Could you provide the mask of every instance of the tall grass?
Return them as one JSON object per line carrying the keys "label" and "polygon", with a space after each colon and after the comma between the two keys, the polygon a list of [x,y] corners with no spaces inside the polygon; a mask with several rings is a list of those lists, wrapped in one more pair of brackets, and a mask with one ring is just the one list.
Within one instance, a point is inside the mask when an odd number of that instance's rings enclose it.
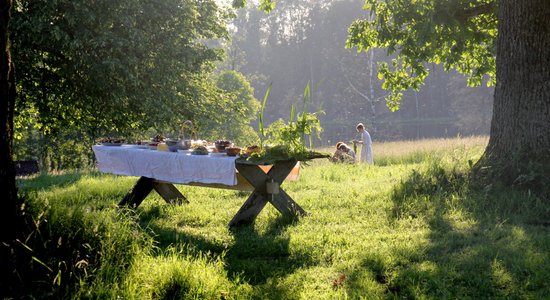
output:
{"label": "tall grass", "polygon": [[[167,205],[157,194],[151,194],[135,212],[118,210],[115,205],[137,179],[91,173],[62,177],[40,177],[19,182],[21,189],[28,194],[28,210],[33,219],[48,220],[49,227],[40,227],[41,243],[56,244],[61,236],[63,246],[67,235],[71,249],[84,249],[78,245],[90,244],[88,264],[80,267],[80,275],[66,278],[59,284],[54,281],[55,275],[47,273],[41,277],[43,284],[23,291],[18,297],[46,298],[48,286],[57,286],[57,298],[200,299],[455,299],[542,299],[550,295],[550,237],[548,233],[550,206],[546,199],[496,186],[477,187],[471,184],[469,176],[470,163],[480,156],[486,143],[485,137],[374,144],[375,165],[332,164],[326,160],[315,160],[301,171],[301,179],[296,182],[285,182],[282,188],[310,214],[295,221],[285,219],[268,204],[253,225],[229,229],[227,225],[249,193],[184,186],[177,186],[191,203],[179,206]],[[62,260],[68,266],[76,266],[82,257],[67,259],[55,250],[39,256],[40,260],[54,271]]]}

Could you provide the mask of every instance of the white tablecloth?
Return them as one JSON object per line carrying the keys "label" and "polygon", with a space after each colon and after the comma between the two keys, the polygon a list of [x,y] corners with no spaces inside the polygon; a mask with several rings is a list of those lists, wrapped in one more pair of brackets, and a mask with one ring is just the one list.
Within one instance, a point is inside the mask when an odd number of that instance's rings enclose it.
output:
{"label": "white tablecloth", "polygon": [[136,176],[143,176],[167,182],[184,184],[193,182],[206,183],[215,183],[227,185],[237,185],[235,162],[236,157],[204,155],[192,155],[188,153],[159,151],[122,146],[110,146],[94,145],[92,148],[98,163],[98,167],[101,172],[119,175]]}

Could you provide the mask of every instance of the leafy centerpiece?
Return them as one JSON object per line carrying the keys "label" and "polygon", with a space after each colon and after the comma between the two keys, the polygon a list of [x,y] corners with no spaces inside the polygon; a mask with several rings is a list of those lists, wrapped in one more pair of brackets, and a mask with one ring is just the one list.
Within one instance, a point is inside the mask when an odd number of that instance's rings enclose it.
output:
{"label": "leafy centerpiece", "polygon": [[[259,117],[260,145],[258,150],[250,153],[246,153],[238,159],[238,163],[264,164],[267,165],[282,161],[294,160],[305,162],[317,158],[330,158],[329,154],[314,151],[306,146],[306,138],[312,146],[312,135],[319,137],[322,129],[317,115],[322,112],[312,113],[306,111],[308,101],[310,97],[309,81],[304,91],[302,113],[296,113],[294,103],[292,106],[289,121],[285,122],[281,119],[274,122],[266,129],[263,125],[263,115],[268,96],[271,88],[271,84],[269,85],[264,97]],[[254,148],[259,146],[251,146]]]}

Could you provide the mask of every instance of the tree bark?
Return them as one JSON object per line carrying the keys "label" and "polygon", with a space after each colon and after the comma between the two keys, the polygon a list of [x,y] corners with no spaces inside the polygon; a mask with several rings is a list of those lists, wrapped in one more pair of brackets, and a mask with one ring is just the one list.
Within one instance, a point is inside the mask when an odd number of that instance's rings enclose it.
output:
{"label": "tree bark", "polygon": [[8,31],[8,24],[10,16],[11,0],[0,0],[0,47],[1,51],[0,64],[0,135],[0,187],[2,191],[2,198],[0,201],[0,218],[2,225],[8,224],[0,229],[0,241],[4,242],[8,242],[13,239],[15,232],[14,228],[17,212],[17,192],[15,182],[15,171],[12,156],[13,130],[13,122],[15,98],[15,89],[14,70],[10,55]]}
{"label": "tree bark", "polygon": [[0,104],[0,192],[2,196],[0,200],[0,275],[3,279],[0,283],[0,297],[7,296],[8,290],[12,285],[14,277],[12,273],[14,266],[12,246],[16,236],[18,226],[17,193],[15,181],[15,170],[12,157],[13,129],[13,122],[15,98],[15,87],[14,70],[10,55],[8,31],[8,25],[12,0],[0,0]]}
{"label": "tree bark", "polygon": [[476,166],[475,171],[485,177],[498,180],[507,184],[533,183],[543,188],[548,182],[550,151],[550,0],[499,0],[498,31],[496,58],[497,69],[492,122],[489,143],[482,158]]}

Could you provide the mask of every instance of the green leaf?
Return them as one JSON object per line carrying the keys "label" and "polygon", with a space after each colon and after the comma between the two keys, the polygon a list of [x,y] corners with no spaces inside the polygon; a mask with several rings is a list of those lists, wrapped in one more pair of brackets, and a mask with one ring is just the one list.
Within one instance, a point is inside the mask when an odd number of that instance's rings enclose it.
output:
{"label": "green leaf", "polygon": [[[386,48],[388,55],[394,55],[389,71],[387,64],[380,64],[378,78],[383,81],[382,88],[392,90],[391,97],[397,97],[400,92],[410,89],[419,89],[429,72],[424,66],[425,62],[443,63],[445,70],[453,69],[469,77],[468,84],[479,85],[484,75],[489,76],[489,82],[493,82],[496,72],[495,47],[497,32],[496,0],[465,1],[445,1],[423,0],[408,1],[396,0],[365,0],[364,8],[370,11],[369,19],[356,20],[349,27],[346,47],[357,47],[358,51],[368,51],[375,47]],[[395,110],[399,104],[393,99],[386,99],[390,109]],[[470,14],[476,11],[480,14]]]}
{"label": "green leaf", "polygon": [[238,8],[242,8],[246,6],[247,1],[245,0],[233,0],[232,5],[233,7]]}
{"label": "green leaf", "polygon": [[268,13],[272,11],[275,7],[276,4],[274,0],[261,0],[260,3],[259,8],[264,11]]}
{"label": "green leaf", "polygon": [[263,121],[264,118],[263,117],[265,108],[267,101],[271,88],[272,83],[271,82],[268,86],[268,87],[264,96],[261,107],[259,117],[259,121],[260,141],[260,147],[263,147],[263,138],[265,138],[264,126]]}

